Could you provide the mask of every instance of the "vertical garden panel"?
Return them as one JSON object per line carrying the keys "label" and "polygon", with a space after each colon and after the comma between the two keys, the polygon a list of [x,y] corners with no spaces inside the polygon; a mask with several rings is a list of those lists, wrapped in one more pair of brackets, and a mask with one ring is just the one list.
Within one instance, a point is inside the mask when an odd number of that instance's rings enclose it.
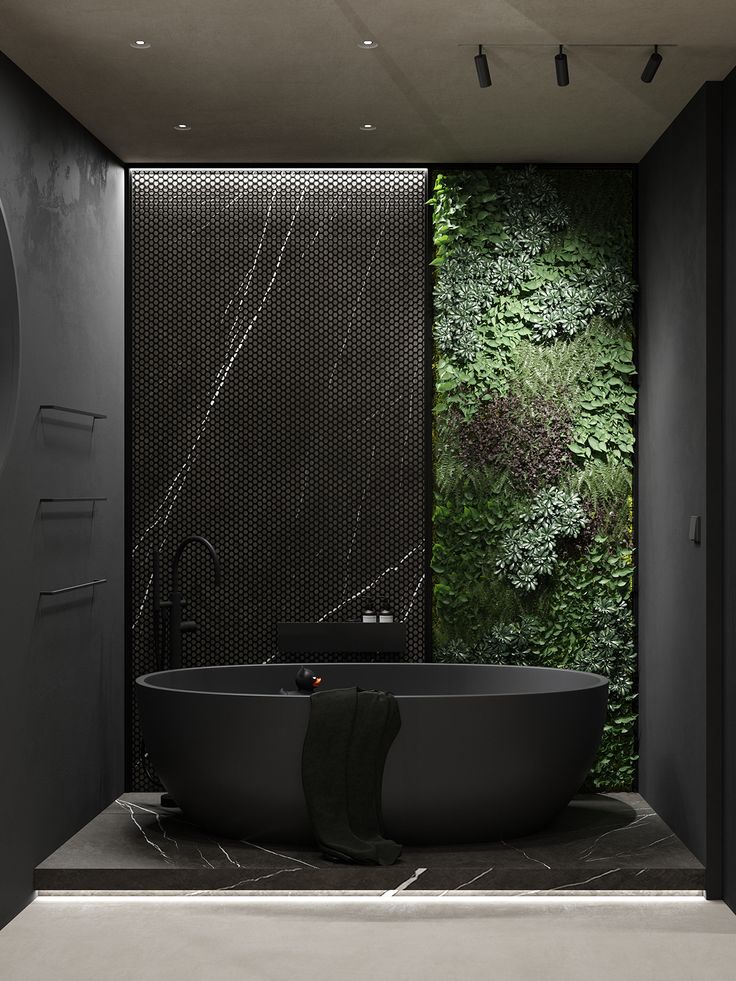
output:
{"label": "vertical garden panel", "polygon": [[591,789],[629,789],[635,772],[636,664],[632,608],[633,544],[632,516],[633,424],[636,395],[634,366],[632,180],[629,170],[548,170],[499,168],[437,175],[434,194],[435,338],[433,620],[435,660],[568,667],[602,673],[610,678],[609,713],[602,746],[589,785]]}

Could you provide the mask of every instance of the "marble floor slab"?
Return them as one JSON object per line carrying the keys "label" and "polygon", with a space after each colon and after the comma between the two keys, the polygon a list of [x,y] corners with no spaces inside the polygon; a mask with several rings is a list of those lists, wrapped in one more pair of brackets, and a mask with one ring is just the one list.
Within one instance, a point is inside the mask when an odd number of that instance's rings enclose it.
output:
{"label": "marble floor slab", "polygon": [[316,849],[305,846],[273,845],[212,837],[186,821],[179,811],[161,808],[159,794],[129,793],[118,799],[37,868],[34,881],[38,891],[180,891],[189,893],[270,891],[289,892],[376,892],[389,894],[517,891],[688,891],[704,889],[704,868],[639,794],[618,793],[577,796],[549,829],[523,838],[489,843],[424,847],[405,847],[400,861],[389,867],[338,865],[324,859]]}

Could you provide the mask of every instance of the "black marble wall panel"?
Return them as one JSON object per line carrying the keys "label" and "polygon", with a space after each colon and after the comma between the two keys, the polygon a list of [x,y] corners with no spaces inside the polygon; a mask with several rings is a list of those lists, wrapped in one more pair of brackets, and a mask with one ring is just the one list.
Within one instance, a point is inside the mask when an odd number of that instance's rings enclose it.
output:
{"label": "black marble wall panel", "polygon": [[[223,562],[223,584],[215,589],[204,552],[190,551],[181,565],[187,616],[199,622],[199,632],[184,636],[184,666],[277,660],[276,629],[278,621],[352,620],[367,606],[384,600],[407,625],[409,660],[424,658],[426,566],[426,386],[428,366],[425,296],[425,170],[133,169],[131,173],[131,459],[132,651],[129,680],[156,667],[151,614],[151,549],[161,548],[166,592],[173,550],[185,535],[202,534],[214,543]],[[135,761],[141,739],[133,706],[130,737]],[[138,765],[132,784],[142,790],[147,784]]]}

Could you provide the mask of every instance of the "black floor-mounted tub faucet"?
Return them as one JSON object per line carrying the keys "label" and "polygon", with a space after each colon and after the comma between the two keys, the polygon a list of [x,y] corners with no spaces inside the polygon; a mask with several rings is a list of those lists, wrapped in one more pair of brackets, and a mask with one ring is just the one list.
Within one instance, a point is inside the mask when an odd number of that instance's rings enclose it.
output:
{"label": "black floor-mounted tub faucet", "polygon": [[211,556],[214,573],[215,585],[219,587],[221,580],[221,572],[219,556],[213,545],[205,537],[196,535],[185,538],[177,548],[172,561],[171,572],[171,596],[168,604],[162,602],[160,606],[169,606],[170,612],[169,624],[170,632],[170,654],[169,665],[171,669],[180,668],[182,664],[182,634],[196,630],[198,625],[192,620],[182,621],[182,608],[184,604],[179,586],[179,564],[183,554],[189,545],[198,543],[204,546]]}

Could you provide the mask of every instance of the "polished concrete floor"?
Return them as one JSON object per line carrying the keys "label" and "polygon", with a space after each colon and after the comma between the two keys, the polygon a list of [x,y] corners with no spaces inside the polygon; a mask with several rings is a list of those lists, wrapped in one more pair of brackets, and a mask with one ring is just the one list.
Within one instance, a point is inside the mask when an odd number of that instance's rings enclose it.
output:
{"label": "polished concrete floor", "polygon": [[121,981],[140,977],[146,981],[185,981],[206,978],[216,981],[424,981],[538,981],[640,981],[732,981],[736,974],[736,918],[725,905],[695,897],[469,898],[354,897],[268,897],[92,897],[40,897],[0,933],[0,978],[4,981]]}

